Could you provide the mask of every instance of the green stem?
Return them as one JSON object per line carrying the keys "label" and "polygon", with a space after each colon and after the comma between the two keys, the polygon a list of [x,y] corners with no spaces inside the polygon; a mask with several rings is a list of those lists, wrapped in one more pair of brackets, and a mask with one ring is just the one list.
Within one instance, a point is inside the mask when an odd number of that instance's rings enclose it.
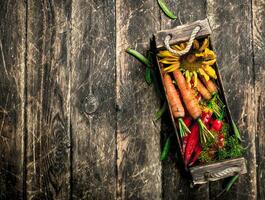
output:
{"label": "green stem", "polygon": [[180,131],[180,136],[183,137],[188,133],[190,133],[190,130],[189,129],[184,122],[182,118],[178,118],[179,129]]}
{"label": "green stem", "polygon": [[235,182],[239,176],[238,174],[234,176],[233,176],[227,185],[225,190],[226,190],[227,193],[231,188],[232,186]]}
{"label": "green stem", "polygon": [[205,144],[206,143],[208,139],[213,138],[214,138],[214,135],[209,131],[200,118],[196,121],[198,121],[200,129],[200,139],[202,140],[201,142]]}

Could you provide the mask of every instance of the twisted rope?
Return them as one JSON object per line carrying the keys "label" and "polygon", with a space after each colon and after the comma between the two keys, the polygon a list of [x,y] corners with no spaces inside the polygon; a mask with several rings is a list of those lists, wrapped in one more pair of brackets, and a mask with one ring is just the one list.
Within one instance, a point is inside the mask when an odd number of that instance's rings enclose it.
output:
{"label": "twisted rope", "polygon": [[232,168],[228,168],[220,172],[214,173],[210,173],[208,177],[208,179],[213,178],[221,178],[231,174],[235,172],[237,172],[242,168],[238,167],[230,167]]}
{"label": "twisted rope", "polygon": [[201,28],[200,26],[196,26],[193,30],[191,34],[190,38],[187,45],[185,49],[180,51],[175,50],[170,47],[169,42],[171,38],[171,36],[169,35],[166,36],[164,42],[166,49],[173,54],[178,55],[176,56],[181,56],[189,52],[190,49],[197,34]]}

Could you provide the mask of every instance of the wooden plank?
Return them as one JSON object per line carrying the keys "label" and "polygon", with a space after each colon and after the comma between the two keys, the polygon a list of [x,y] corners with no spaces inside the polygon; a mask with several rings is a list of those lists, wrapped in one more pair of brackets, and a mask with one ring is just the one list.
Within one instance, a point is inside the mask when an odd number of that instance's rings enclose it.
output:
{"label": "wooden plank", "polygon": [[116,71],[117,83],[116,89],[117,95],[117,139],[118,159],[117,163],[118,169],[118,188],[117,195],[118,199],[161,199],[161,164],[159,160],[160,152],[160,123],[153,123],[154,113],[159,109],[159,100],[155,93],[154,88],[147,86],[144,80],[144,75],[145,69],[136,59],[125,53],[127,47],[133,48],[142,53],[145,54],[149,47],[149,41],[153,34],[157,31],[160,26],[159,17],[159,9],[156,1],[150,0],[140,1],[142,0],[116,0],[116,57],[117,67]]}
{"label": "wooden plank", "polygon": [[[163,195],[165,199],[205,199],[205,200],[209,199],[209,189],[208,184],[197,186],[193,188],[190,188],[190,183],[186,180],[187,178],[183,176],[183,172],[179,171],[173,164],[170,168],[167,166],[163,165],[163,173],[166,169],[168,174],[172,174],[172,176],[163,176]],[[175,20],[171,20],[165,16],[165,14],[161,11],[161,30],[168,29],[184,24],[193,22],[198,20],[202,20],[206,18],[206,0],[201,0],[197,1],[189,0],[174,1],[170,0],[171,1],[167,1],[169,7],[175,14],[178,18]],[[161,122],[164,123],[166,122]]]}
{"label": "wooden plank", "polygon": [[[255,110],[254,91],[254,82],[252,48],[252,43],[251,4],[249,1],[233,1],[228,3],[223,0],[211,0],[207,2],[207,13],[212,29],[212,41],[218,57],[218,62],[223,83],[231,113],[241,132],[244,141],[243,145],[248,147],[245,155],[247,163],[247,167],[248,173],[240,177],[239,180],[232,189],[232,191],[223,197],[227,199],[254,199],[256,196],[256,161],[255,134],[256,127],[255,124]],[[211,183],[210,190],[210,195],[213,199],[222,189],[222,182],[217,182],[215,183]]]}
{"label": "wooden plank", "polygon": [[73,180],[72,187],[73,199],[115,199],[116,195],[116,113],[115,74],[115,3],[111,0],[92,1],[81,0],[72,2],[72,47],[71,54],[72,52],[71,93],[71,103],[72,107],[71,116],[73,135]]}
{"label": "wooden plank", "polygon": [[265,199],[265,189],[264,187],[265,183],[265,179],[264,175],[265,171],[265,138],[264,134],[265,126],[265,102],[264,98],[265,94],[264,92],[265,78],[265,63],[264,59],[265,53],[265,24],[264,20],[265,14],[265,0],[253,0],[252,4],[253,22],[252,20],[253,28],[253,44],[254,60],[255,94],[255,104],[256,122],[256,137],[257,159],[257,199]]}
{"label": "wooden plank", "polygon": [[70,57],[68,52],[70,48],[69,43],[69,31],[70,13],[68,1],[64,2],[44,0],[28,0],[28,25],[27,29],[28,41],[28,49],[27,78],[26,82],[28,91],[27,98],[28,103],[26,111],[27,115],[28,144],[27,147],[27,191],[28,199],[68,199],[70,196],[70,135],[70,126],[69,121],[70,117],[69,106],[70,97],[69,84],[70,84],[69,71],[70,67],[69,63]]}
{"label": "wooden plank", "polygon": [[21,199],[23,196],[24,179],[23,174],[25,164],[24,159],[24,118],[23,109],[25,101],[24,100],[24,81],[25,59],[25,53],[26,49],[25,45],[26,33],[26,4],[22,1],[9,0],[11,1],[0,1],[0,72],[1,76],[0,81],[0,153],[0,199]]}

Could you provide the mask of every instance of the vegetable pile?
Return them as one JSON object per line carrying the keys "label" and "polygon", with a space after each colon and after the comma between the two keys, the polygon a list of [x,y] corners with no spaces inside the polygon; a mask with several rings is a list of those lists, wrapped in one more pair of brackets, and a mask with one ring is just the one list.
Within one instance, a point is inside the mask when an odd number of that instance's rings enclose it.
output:
{"label": "vegetable pile", "polygon": [[[243,149],[239,143],[240,137],[237,129],[233,122],[233,127],[235,134],[233,135],[226,116],[226,109],[222,99],[218,93],[219,89],[216,83],[217,76],[215,70],[216,55],[213,51],[209,49],[209,39],[205,38],[200,40],[194,40],[191,50],[186,54],[182,56],[178,56],[166,50],[159,51],[157,55],[162,74],[163,83],[169,105],[176,122],[182,142],[182,150],[185,167],[212,162],[213,161],[238,157],[242,155]],[[173,45],[170,48],[181,51],[187,47],[187,42]]]}

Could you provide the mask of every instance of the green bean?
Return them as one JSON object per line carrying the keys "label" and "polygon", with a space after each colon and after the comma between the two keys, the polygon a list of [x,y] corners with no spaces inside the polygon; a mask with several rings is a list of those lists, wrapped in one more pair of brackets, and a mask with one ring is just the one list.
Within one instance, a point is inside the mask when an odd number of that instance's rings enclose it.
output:
{"label": "green bean", "polygon": [[162,10],[168,17],[172,19],[176,19],[177,18],[170,9],[169,9],[164,1],[165,0],[157,0],[159,5]]}
{"label": "green bean", "polygon": [[152,69],[150,67],[146,67],[145,76],[145,80],[148,85],[150,85],[152,83],[151,72]]}
{"label": "green bean", "polygon": [[167,104],[166,100],[163,104],[163,106],[156,112],[155,116],[155,120],[156,120],[160,119],[165,112],[166,112],[167,108]]}
{"label": "green bean", "polygon": [[144,56],[135,50],[134,50],[130,48],[129,48],[125,51],[128,53],[133,56],[141,62],[147,67],[150,68],[151,66],[151,64],[149,60]]}
{"label": "green bean", "polygon": [[232,124],[235,135],[240,141],[242,141],[240,133],[234,121],[232,119]]}
{"label": "green bean", "polygon": [[168,137],[164,146],[161,154],[160,159],[162,161],[166,159],[167,159],[169,153],[170,147],[170,137]]}
{"label": "green bean", "polygon": [[226,192],[228,192],[231,188],[232,186],[235,182],[239,176],[240,175],[236,175],[234,176],[233,176],[229,182],[226,187]]}

